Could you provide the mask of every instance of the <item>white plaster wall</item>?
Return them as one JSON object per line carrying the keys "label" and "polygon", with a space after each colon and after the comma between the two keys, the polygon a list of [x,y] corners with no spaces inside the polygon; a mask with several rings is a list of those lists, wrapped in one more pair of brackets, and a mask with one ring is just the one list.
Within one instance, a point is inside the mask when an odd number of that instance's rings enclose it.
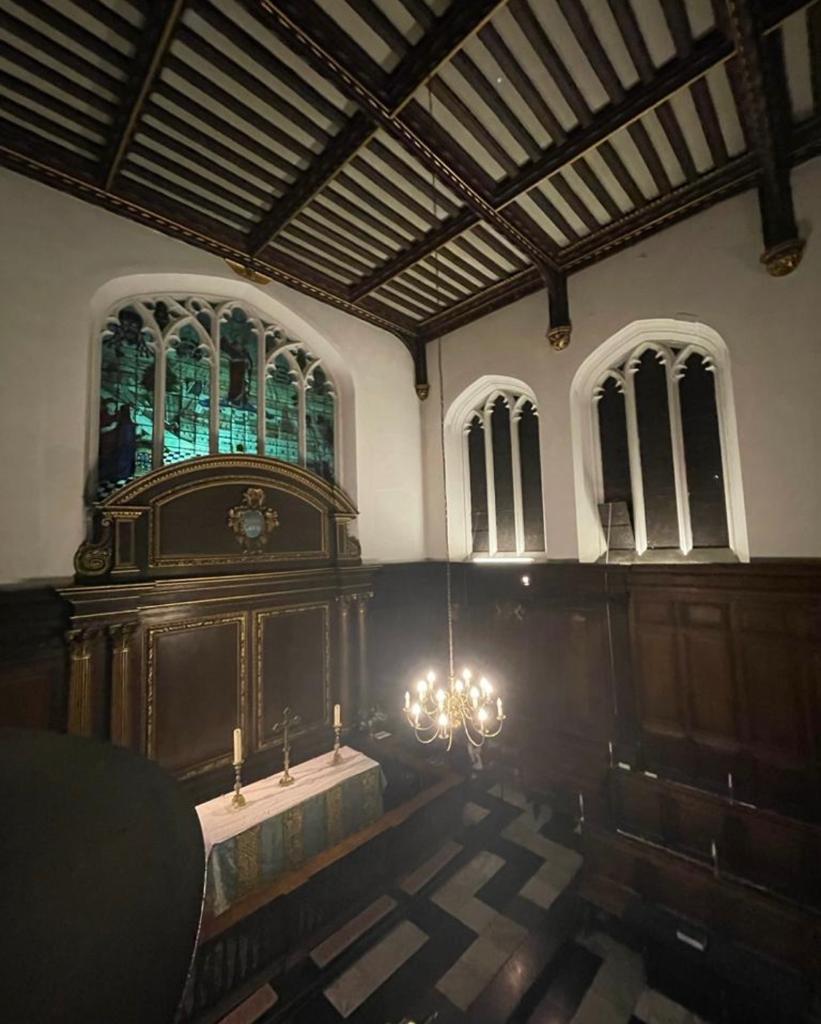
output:
{"label": "white plaster wall", "polygon": [[[750,551],[751,557],[821,557],[821,216],[821,159],[796,168],[793,178],[797,216],[808,246],[801,266],[788,278],[771,279],[758,261],[762,246],[756,197],[750,192],[695,216],[571,278],[570,295],[573,338],[566,352],[553,352],[544,338],[547,321],[547,297],[537,293],[444,337],[442,349],[446,408],[477,376],[503,374],[519,378],[531,386],[538,397],[548,556],[557,560],[578,558],[570,421],[569,387],[579,365],[593,349],[633,320],[661,317],[696,319],[718,331],[730,350]],[[426,542],[429,557],[440,556],[444,550],[436,345],[429,349],[431,396],[424,411]]]}
{"label": "white plaster wall", "polygon": [[[0,583],[65,578],[71,574],[73,554],[84,535],[83,500],[94,308],[107,294],[106,284],[127,274],[188,274],[222,278],[234,295],[239,279],[216,257],[5,170],[0,170],[1,245],[0,250],[0,459],[2,487],[0,506]],[[259,306],[281,312],[282,322],[300,337],[315,330],[348,370],[356,396],[352,451],[346,453],[343,482],[360,507],[359,534],[365,560],[412,561],[424,556],[420,407],[413,388],[413,363],[406,349],[393,335],[274,282],[262,289],[246,285],[248,297],[261,292]]]}

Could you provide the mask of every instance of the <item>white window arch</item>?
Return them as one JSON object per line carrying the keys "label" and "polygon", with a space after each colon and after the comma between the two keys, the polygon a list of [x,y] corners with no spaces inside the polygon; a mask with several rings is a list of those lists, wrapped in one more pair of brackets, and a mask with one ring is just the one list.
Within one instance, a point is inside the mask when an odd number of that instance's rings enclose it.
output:
{"label": "white window arch", "polygon": [[[598,509],[619,487],[605,481],[606,464],[602,450],[602,406],[606,400],[611,408],[618,393],[626,440],[623,474],[616,474],[625,503],[631,507],[635,552],[641,558],[654,546],[654,530],[648,526],[654,502],[660,502],[654,484],[647,486],[647,467],[651,461],[672,463],[666,470],[671,488],[666,498],[675,502],[674,515],[668,515],[668,529],[674,537],[660,540],[656,531],[656,546],[675,558],[695,556],[694,531],[708,532],[700,524],[701,509],[688,481],[688,454],[692,465],[694,456],[682,420],[682,389],[698,376],[711,375],[717,438],[715,486],[722,484],[726,524],[724,547],[746,562],[749,555],[729,354],[726,344],[713,329],[699,322],[662,318],[633,322],[599,346],[580,366],[573,379],[570,397],[579,552],[580,561],[595,561],[605,553],[608,543]],[[661,412],[654,422],[647,412],[647,399],[637,394],[638,381],[650,379],[651,374],[666,386],[656,389]],[[661,550],[654,557],[666,557]]]}
{"label": "white window arch", "polygon": [[449,541],[452,557],[506,559],[545,557],[544,517],[537,401],[533,392],[524,382],[509,377],[485,376],[473,383],[452,403],[445,418],[445,445],[446,477],[449,511]]}
{"label": "white window arch", "polygon": [[300,341],[294,340],[280,323],[243,298],[192,292],[156,292],[123,296],[107,310],[95,342],[97,359],[93,385],[96,433],[91,445],[94,490],[99,498],[130,479],[165,464],[219,452],[242,452],[262,454],[299,464],[329,479],[338,479],[339,410],[334,379],[324,359]]}

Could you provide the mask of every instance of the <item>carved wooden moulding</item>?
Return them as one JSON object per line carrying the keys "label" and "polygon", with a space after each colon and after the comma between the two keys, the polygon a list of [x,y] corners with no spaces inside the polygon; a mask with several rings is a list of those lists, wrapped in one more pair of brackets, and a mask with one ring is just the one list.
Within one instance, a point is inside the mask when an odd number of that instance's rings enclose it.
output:
{"label": "carved wooden moulding", "polygon": [[118,490],[94,508],[93,536],[80,547],[74,559],[78,578],[138,579],[250,570],[268,570],[284,567],[354,564],[360,560],[358,542],[347,532],[357,513],[353,503],[341,489],[301,467],[273,459],[249,455],[217,455],[154,470]]}

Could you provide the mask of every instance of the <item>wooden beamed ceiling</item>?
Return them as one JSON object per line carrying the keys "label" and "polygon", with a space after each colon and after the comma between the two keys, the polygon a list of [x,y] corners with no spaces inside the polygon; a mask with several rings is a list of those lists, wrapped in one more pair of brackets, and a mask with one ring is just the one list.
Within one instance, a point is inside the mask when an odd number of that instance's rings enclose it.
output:
{"label": "wooden beamed ceiling", "polygon": [[568,275],[730,194],[757,187],[762,215],[763,249],[776,261],[798,240],[790,186],[790,167],[821,149],[821,0],[372,0],[5,0],[0,16],[0,159],[6,165],[310,294],[399,335],[415,353],[420,380],[424,375],[424,342],[542,287],[550,292],[551,327],[566,327]]}

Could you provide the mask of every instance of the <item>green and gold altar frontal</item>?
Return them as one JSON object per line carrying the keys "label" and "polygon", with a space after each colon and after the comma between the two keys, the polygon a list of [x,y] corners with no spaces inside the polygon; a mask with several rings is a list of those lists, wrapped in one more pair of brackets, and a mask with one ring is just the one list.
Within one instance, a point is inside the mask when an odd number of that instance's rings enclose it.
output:
{"label": "green and gold altar frontal", "polygon": [[242,788],[246,803],[242,808],[232,808],[230,795],[221,796],[197,807],[205,843],[207,863],[205,905],[205,916],[214,918],[254,890],[275,880],[282,872],[296,868],[317,854],[376,821],[382,814],[383,777],[379,764],[358,751],[343,746],[340,763],[334,765],[331,754],[325,754],[292,768],[294,783],[286,787],[281,786],[279,773]]}

